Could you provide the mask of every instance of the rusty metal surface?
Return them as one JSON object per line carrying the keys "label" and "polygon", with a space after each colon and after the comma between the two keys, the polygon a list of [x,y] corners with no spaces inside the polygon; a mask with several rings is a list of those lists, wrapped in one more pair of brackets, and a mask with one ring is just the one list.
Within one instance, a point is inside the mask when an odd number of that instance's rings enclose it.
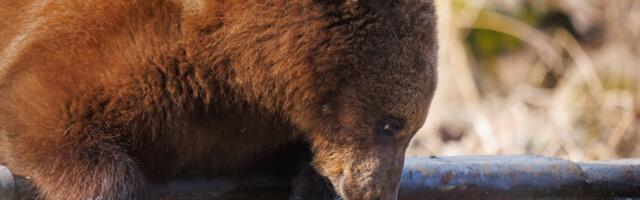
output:
{"label": "rusty metal surface", "polygon": [[400,192],[402,197],[409,200],[429,198],[438,199],[476,199],[499,198],[504,199],[519,198],[640,198],[640,160],[628,161],[623,164],[614,162],[584,163],[576,163],[565,160],[533,156],[484,156],[480,157],[417,158],[408,158],[405,168]]}
{"label": "rusty metal surface", "polygon": [[[640,160],[629,160],[577,163],[565,160],[535,156],[471,156],[467,157],[429,157],[406,158],[399,199],[403,200],[442,199],[481,199],[564,198],[583,199],[640,198]],[[149,188],[157,199],[191,200],[210,199],[238,200],[243,199],[287,199],[290,186],[289,181],[255,177],[247,178],[222,178],[211,180],[200,180],[180,181],[154,185]],[[0,167],[0,200],[15,200],[19,196],[24,197],[23,193],[29,190],[28,181],[20,177],[2,177],[2,167]],[[8,187],[10,191],[17,191],[13,198],[4,192]],[[13,190],[11,185],[18,185]]]}
{"label": "rusty metal surface", "polygon": [[640,165],[638,160],[634,161],[625,162],[597,163],[580,164],[581,168],[587,177],[587,180],[591,190],[597,191],[603,195],[620,196],[629,196],[640,197]]}

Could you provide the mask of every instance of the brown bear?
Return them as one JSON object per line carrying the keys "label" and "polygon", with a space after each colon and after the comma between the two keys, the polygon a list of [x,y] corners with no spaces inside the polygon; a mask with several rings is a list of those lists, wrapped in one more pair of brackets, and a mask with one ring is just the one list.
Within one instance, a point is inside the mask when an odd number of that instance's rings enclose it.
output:
{"label": "brown bear", "polygon": [[299,171],[294,179],[292,199],[333,198],[337,196],[345,200],[364,199],[396,199],[405,151],[412,137],[425,121],[436,84],[436,36],[433,0],[52,0],[1,0],[0,5],[0,142],[1,161],[18,174],[29,176],[45,200],[112,200],[149,198],[145,185],[186,177],[240,176],[257,173],[286,174],[294,169]]}

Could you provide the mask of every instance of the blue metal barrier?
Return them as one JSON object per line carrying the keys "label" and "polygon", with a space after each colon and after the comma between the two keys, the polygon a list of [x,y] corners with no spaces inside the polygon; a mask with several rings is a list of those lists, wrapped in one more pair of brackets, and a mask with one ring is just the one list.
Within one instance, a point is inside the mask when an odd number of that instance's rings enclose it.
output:
{"label": "blue metal barrier", "polygon": [[577,163],[565,160],[535,156],[471,156],[467,157],[427,158],[409,158],[403,174],[401,189],[401,199],[422,199],[426,197],[436,199],[477,199],[548,198],[640,198],[640,160]]}
{"label": "blue metal barrier", "polygon": [[[525,156],[474,156],[452,157],[410,157],[406,159],[401,185],[399,200],[444,199],[479,199],[566,198],[583,199],[640,198],[640,160],[628,160],[589,162],[578,163],[559,159],[527,155]],[[257,177],[243,179],[235,178],[193,181],[183,181],[154,185],[149,188],[157,199],[191,200],[206,199],[287,199],[289,187],[289,182]],[[7,169],[0,166],[0,200],[12,200],[23,199],[25,188],[29,188],[28,181],[21,177],[13,177]]]}

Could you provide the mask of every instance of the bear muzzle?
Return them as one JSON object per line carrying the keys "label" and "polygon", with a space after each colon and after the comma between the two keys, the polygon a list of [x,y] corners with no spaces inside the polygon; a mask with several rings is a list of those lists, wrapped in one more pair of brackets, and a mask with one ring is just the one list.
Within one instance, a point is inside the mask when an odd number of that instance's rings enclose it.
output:
{"label": "bear muzzle", "polygon": [[330,178],[336,192],[345,200],[396,200],[398,195],[400,179],[403,163],[403,159],[386,162],[379,162],[382,160],[376,159],[373,161],[366,161],[354,163],[352,166],[344,170],[340,176]]}

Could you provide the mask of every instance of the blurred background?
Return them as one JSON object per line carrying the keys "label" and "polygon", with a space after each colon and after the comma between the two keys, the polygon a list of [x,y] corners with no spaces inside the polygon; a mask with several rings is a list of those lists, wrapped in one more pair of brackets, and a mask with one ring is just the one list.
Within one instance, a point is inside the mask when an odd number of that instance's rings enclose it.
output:
{"label": "blurred background", "polygon": [[640,157],[640,0],[436,0],[439,20],[440,57],[439,66],[439,86],[427,122],[414,139],[408,151],[408,156],[430,156],[504,154],[535,154],[565,158],[577,161],[614,159]]}

